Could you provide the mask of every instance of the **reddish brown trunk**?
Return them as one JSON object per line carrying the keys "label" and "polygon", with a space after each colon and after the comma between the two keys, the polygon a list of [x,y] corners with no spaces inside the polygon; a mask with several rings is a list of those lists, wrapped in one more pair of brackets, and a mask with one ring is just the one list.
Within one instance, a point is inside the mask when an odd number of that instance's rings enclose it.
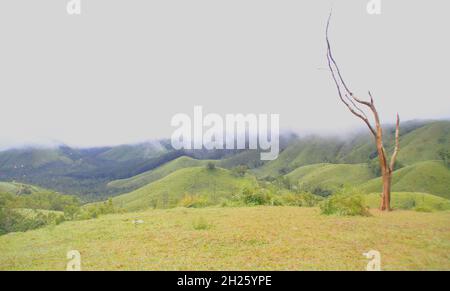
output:
{"label": "reddish brown trunk", "polygon": [[389,171],[382,177],[383,185],[383,189],[381,203],[380,210],[385,211],[389,211],[391,210],[390,206],[391,186],[391,174]]}
{"label": "reddish brown trunk", "polygon": [[388,163],[383,145],[383,134],[381,125],[376,110],[374,110],[375,114],[376,130],[376,142],[378,155],[382,178],[382,186],[383,184],[382,192],[380,210],[385,211],[390,211],[390,200],[391,190],[392,172]]}

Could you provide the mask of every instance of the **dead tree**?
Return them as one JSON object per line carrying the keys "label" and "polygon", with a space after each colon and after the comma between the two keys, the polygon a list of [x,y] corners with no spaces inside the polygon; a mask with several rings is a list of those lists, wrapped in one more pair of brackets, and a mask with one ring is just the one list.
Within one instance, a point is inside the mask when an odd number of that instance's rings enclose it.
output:
{"label": "dead tree", "polygon": [[[344,81],[339,68],[333,56],[328,34],[329,30],[331,15],[330,13],[327,24],[326,30],[327,56],[328,66],[337,89],[340,100],[344,103],[351,113],[363,121],[368,127],[375,140],[381,172],[383,188],[380,209],[383,211],[390,211],[392,174],[394,170],[395,163],[399,149],[399,133],[400,119],[398,113],[397,116],[395,138],[395,148],[389,163],[386,154],[383,144],[383,133],[379,115],[374,103],[374,100],[370,91],[368,93],[371,101],[366,101],[359,98],[350,90]],[[368,108],[372,114],[375,124],[375,128],[372,124],[363,108]]]}

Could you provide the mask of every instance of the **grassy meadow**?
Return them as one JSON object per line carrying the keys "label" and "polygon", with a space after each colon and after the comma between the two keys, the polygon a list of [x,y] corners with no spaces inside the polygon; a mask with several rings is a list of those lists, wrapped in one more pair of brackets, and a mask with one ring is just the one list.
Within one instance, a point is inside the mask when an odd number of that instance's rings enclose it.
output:
{"label": "grassy meadow", "polygon": [[[362,253],[377,249],[381,254],[382,270],[450,270],[450,212],[424,213],[400,210],[382,214],[373,209],[370,217],[341,217],[320,215],[319,208],[280,207],[259,207],[229,208],[206,208],[198,209],[176,208],[165,210],[149,210],[142,212],[108,215],[92,220],[67,222],[57,226],[51,226],[23,233],[11,233],[0,237],[0,270],[66,270],[66,252],[76,249],[82,254],[82,270],[364,270],[368,262]],[[142,219],[144,223],[136,226],[131,222],[135,219]]]}

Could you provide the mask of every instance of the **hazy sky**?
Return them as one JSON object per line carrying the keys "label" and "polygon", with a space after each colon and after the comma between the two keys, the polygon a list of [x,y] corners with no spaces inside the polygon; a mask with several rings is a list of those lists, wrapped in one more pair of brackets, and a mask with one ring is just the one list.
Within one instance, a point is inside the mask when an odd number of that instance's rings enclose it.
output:
{"label": "hazy sky", "polygon": [[384,122],[393,122],[397,110],[403,119],[450,117],[449,75],[450,61],[449,19],[450,0],[382,0],[382,15],[369,15],[366,10],[367,0],[291,0],[201,0],[82,0],[82,15],[73,17],[66,13],[66,0],[1,0],[0,8],[0,148],[27,143],[54,140],[77,146],[113,145],[170,136],[174,129],[170,125],[171,117],[178,112],[193,114],[194,105],[202,105],[205,111],[217,113],[280,113],[281,128],[305,132],[313,130],[324,132],[337,132],[361,125],[361,121],[352,116],[338,100],[334,85],[326,68],[325,25],[329,10],[333,7],[331,37],[335,56],[349,85],[363,98],[368,90],[372,91]]}

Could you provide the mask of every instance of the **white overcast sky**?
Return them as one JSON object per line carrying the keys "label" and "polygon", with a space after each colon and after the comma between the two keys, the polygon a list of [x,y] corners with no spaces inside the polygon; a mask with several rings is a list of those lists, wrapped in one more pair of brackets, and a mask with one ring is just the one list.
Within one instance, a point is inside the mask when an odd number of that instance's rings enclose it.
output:
{"label": "white overcast sky", "polygon": [[75,146],[96,146],[129,143],[170,136],[173,130],[170,125],[171,116],[180,112],[192,115],[194,105],[202,105],[207,113],[280,113],[281,128],[299,131],[338,132],[361,126],[361,122],[353,117],[339,101],[327,70],[324,31],[329,10],[333,7],[331,37],[335,55],[346,79],[355,92],[364,97],[369,89],[373,92],[384,122],[393,122],[398,110],[403,120],[450,117],[449,75],[450,61],[449,13],[450,0],[382,0],[382,15],[369,15],[366,11],[367,0],[310,0],[306,1],[266,0],[166,0],[82,0],[82,16],[68,16],[65,9],[68,0],[1,0],[0,6],[0,148],[49,141],[59,141]]}

